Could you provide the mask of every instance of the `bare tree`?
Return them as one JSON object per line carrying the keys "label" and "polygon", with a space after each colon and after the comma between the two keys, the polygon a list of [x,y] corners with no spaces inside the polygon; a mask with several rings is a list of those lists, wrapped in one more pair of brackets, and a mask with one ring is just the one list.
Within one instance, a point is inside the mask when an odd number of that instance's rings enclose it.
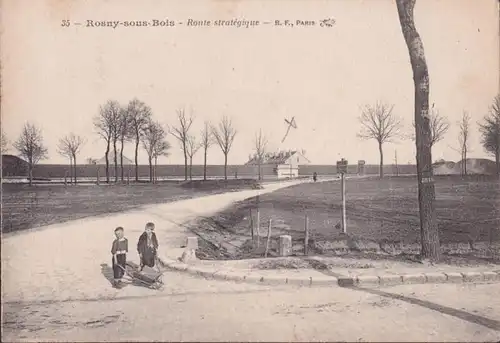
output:
{"label": "bare tree", "polygon": [[2,130],[1,133],[1,153],[2,155],[8,152],[8,145],[9,143],[7,138],[4,132]]}
{"label": "bare tree", "polygon": [[[433,107],[431,111],[429,116],[430,134],[431,135],[430,140],[430,145],[431,149],[437,143],[443,139],[445,135],[448,131],[450,126],[449,121],[445,117],[440,114],[438,110]],[[414,131],[410,138],[415,142],[415,121],[413,121],[413,127]]]}
{"label": "bare tree", "polygon": [[493,103],[490,108],[490,113],[483,118],[483,122],[479,124],[480,131],[481,135],[481,142],[484,148],[487,152],[491,154],[495,157],[496,173],[499,178],[500,176],[500,94],[494,98]]}
{"label": "bare tree", "polygon": [[202,129],[201,136],[201,144],[203,148],[204,152],[204,163],[203,180],[207,180],[207,153],[209,148],[213,143],[213,137],[212,133],[210,129],[210,125],[208,121],[205,121],[203,131]]}
{"label": "bare tree", "polygon": [[32,186],[33,174],[33,169],[36,164],[41,160],[47,158],[48,154],[48,150],[43,143],[43,138],[41,130],[33,124],[29,123],[26,123],[23,128],[21,133],[17,140],[14,143],[14,148],[19,152],[19,156],[23,157],[27,160],[28,164],[29,178],[29,185]]}
{"label": "bare tree", "polygon": [[227,116],[223,116],[217,127],[212,125],[212,133],[215,140],[219,146],[224,155],[224,175],[226,181],[227,179],[227,165],[228,155],[232,146],[235,137],[237,132],[233,126],[231,120]]}
{"label": "bare tree", "polygon": [[191,135],[190,134],[187,138],[187,153],[189,160],[189,179],[192,180],[192,161],[194,156],[198,151],[201,147],[202,145],[197,142],[195,137]]}
{"label": "bare tree", "polygon": [[418,192],[421,233],[422,257],[436,261],[440,260],[440,243],[435,211],[435,187],[433,179],[431,144],[431,134],[429,110],[429,76],[423,44],[414,22],[414,9],[416,0],[397,0],[396,4],[402,32],[408,51],[413,73],[414,87],[414,111],[416,139]]}
{"label": "bare tree", "polygon": [[261,168],[264,158],[265,155],[268,142],[267,137],[263,134],[261,128],[258,133],[255,136],[254,146],[255,150],[255,160],[258,166],[258,179],[261,180],[262,178],[262,173]]}
{"label": "bare tree", "polygon": [[467,176],[467,157],[470,150],[470,130],[471,122],[470,124],[471,119],[470,115],[465,111],[464,111],[461,119],[458,124],[459,126],[459,135],[458,139],[460,148],[462,165],[462,174]]}
{"label": "bare tree", "polygon": [[139,179],[138,156],[139,146],[141,139],[144,134],[146,127],[148,126],[152,116],[150,107],[143,102],[135,98],[129,102],[127,109],[128,114],[129,118],[129,136],[135,143],[135,180],[138,181]]}
{"label": "bare tree", "polygon": [[127,108],[121,108],[118,121],[118,138],[120,142],[120,168],[121,180],[123,183],[124,179],[123,156],[124,147],[126,142],[131,138],[130,131],[130,120],[129,111],[128,105]]}
{"label": "bare tree", "polygon": [[162,123],[156,122],[151,120],[146,126],[143,134],[141,138],[143,147],[146,151],[148,156],[149,170],[149,176],[150,182],[154,182],[153,159],[158,157],[161,149],[159,149],[165,140],[166,133],[161,124]]}
{"label": "bare tree", "polygon": [[177,115],[179,123],[179,127],[170,127],[169,130],[170,134],[174,136],[178,140],[184,155],[185,175],[185,180],[189,179],[188,178],[188,141],[189,131],[191,127],[194,120],[192,113],[187,117],[184,109],[177,110]]}
{"label": "bare tree", "polygon": [[379,173],[381,179],[384,176],[383,171],[384,159],[383,150],[383,144],[391,141],[400,135],[400,131],[402,127],[400,120],[393,113],[393,107],[382,103],[378,102],[373,106],[367,105],[362,109],[362,113],[359,119],[361,125],[361,129],[358,135],[359,138],[364,139],[373,139],[377,141],[380,155],[380,166]]}
{"label": "bare tree", "polygon": [[154,172],[155,180],[156,182],[156,178],[157,172],[156,174],[157,166],[157,162],[159,157],[164,156],[169,156],[170,154],[169,149],[170,151],[171,146],[169,142],[165,140],[166,134],[165,130],[164,133],[163,138],[157,141],[153,148],[153,154],[155,162],[154,168]]}
{"label": "bare tree", "polygon": [[58,153],[70,159],[70,166],[73,170],[73,175],[75,186],[77,183],[77,156],[81,149],[81,148],[85,143],[85,138],[80,136],[72,133],[60,139],[58,145]]}
{"label": "bare tree", "polygon": [[[109,154],[112,142],[116,145],[115,136],[116,138],[116,126],[118,121],[120,110],[119,112],[120,105],[115,101],[109,100],[106,104],[100,107],[99,113],[94,119],[94,127],[99,136],[105,140],[106,144],[105,156],[106,166],[106,181],[108,184],[110,180],[109,171]],[[116,154],[115,155],[115,169],[116,167]]]}

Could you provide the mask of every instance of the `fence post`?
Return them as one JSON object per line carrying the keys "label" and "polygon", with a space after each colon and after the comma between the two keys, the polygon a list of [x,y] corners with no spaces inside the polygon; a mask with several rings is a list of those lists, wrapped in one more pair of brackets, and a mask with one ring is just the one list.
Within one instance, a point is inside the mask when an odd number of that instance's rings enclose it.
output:
{"label": "fence post", "polygon": [[249,209],[250,222],[250,226],[251,232],[252,241],[254,241],[254,227],[252,213],[252,209]]}
{"label": "fence post", "polygon": [[260,208],[257,208],[257,217],[256,222],[257,240],[257,248],[260,248]]}
{"label": "fence post", "polygon": [[266,259],[269,251],[269,246],[271,235],[272,220],[270,218],[269,220],[268,229],[266,245],[265,253],[265,257]]}
{"label": "fence post", "polygon": [[307,256],[309,252],[309,229],[308,216],[306,213],[305,218],[305,231],[304,248],[304,254]]}

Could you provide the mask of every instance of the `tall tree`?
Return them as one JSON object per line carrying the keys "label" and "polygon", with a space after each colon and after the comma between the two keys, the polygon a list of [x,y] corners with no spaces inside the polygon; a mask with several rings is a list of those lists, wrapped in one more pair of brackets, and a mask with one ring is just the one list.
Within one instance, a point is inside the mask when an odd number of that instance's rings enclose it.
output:
{"label": "tall tree", "polygon": [[213,144],[213,136],[210,127],[210,123],[207,121],[205,121],[203,131],[202,129],[201,136],[201,144],[203,148],[204,152],[204,161],[203,180],[205,180],[206,182],[207,176],[207,155],[209,147]]}
{"label": "tall tree", "polygon": [[1,134],[1,154],[4,154],[8,152],[8,143],[9,143],[7,138],[5,134],[2,129]]}
{"label": "tall tree", "polygon": [[129,102],[127,109],[128,114],[129,118],[129,134],[131,138],[135,144],[135,180],[138,181],[139,177],[138,159],[139,145],[141,141],[141,138],[144,134],[146,128],[149,124],[152,117],[151,108],[141,101],[135,98]]}
{"label": "tall tree", "polygon": [[463,175],[467,175],[467,157],[470,150],[470,134],[471,118],[469,114],[465,111],[464,111],[461,119],[458,124],[459,126],[459,133],[458,140],[460,148],[461,156],[461,165],[462,169],[461,170]]}
{"label": "tall tree", "polygon": [[237,133],[236,129],[233,127],[231,119],[224,115],[218,125],[212,127],[212,133],[215,140],[219,146],[224,155],[224,175],[226,181],[227,179],[227,167],[228,155],[232,146],[235,137]]}
{"label": "tall tree", "polygon": [[489,153],[493,155],[495,159],[496,171],[497,176],[500,177],[500,94],[494,98],[493,103],[490,108],[489,114],[484,117],[482,123],[479,123],[479,125],[481,136],[481,142],[485,150]]}
{"label": "tall tree", "polygon": [[[100,106],[99,114],[94,117],[94,127],[97,133],[106,143],[105,157],[106,167],[106,181],[108,184],[110,180],[109,169],[109,154],[112,142],[114,141],[116,130],[116,126],[119,113],[119,105],[116,101],[110,100],[104,105]],[[115,155],[115,161],[116,159],[116,153]],[[116,160],[115,163],[116,166]]]}
{"label": "tall tree", "polygon": [[380,178],[383,178],[384,173],[383,172],[384,159],[383,150],[383,144],[391,141],[400,135],[400,131],[402,127],[401,123],[398,117],[393,114],[393,107],[382,103],[378,102],[373,106],[367,105],[362,109],[362,113],[359,119],[361,125],[361,129],[358,135],[359,138],[364,139],[373,139],[377,141],[380,155],[380,167],[379,172]]}
{"label": "tall tree", "polygon": [[59,140],[58,147],[58,152],[63,156],[67,157],[70,161],[70,166],[73,170],[73,179],[76,186],[77,182],[77,156],[85,142],[86,141],[84,137],[70,133],[69,135],[65,136]]}
{"label": "tall tree", "polygon": [[261,167],[264,160],[265,155],[268,142],[267,137],[263,134],[261,128],[258,133],[255,136],[254,144],[255,153],[254,157],[256,162],[258,166],[258,179],[261,180],[262,178],[262,174]]}
{"label": "tall tree", "polygon": [[197,142],[195,137],[191,135],[188,135],[187,140],[187,153],[189,160],[189,179],[192,180],[192,163],[194,155],[198,152],[202,145]]}
{"label": "tall tree", "polygon": [[[431,110],[429,117],[430,133],[431,137],[430,138],[430,143],[431,149],[437,143],[443,139],[445,135],[448,131],[450,126],[449,121],[445,117],[440,114],[438,110],[433,107]],[[413,133],[411,136],[412,140],[415,141],[415,123],[413,120]]]}
{"label": "tall tree", "polygon": [[121,181],[124,182],[123,154],[125,143],[129,140],[130,136],[130,120],[128,106],[125,108],[121,108],[120,110],[118,126],[118,135],[120,143],[120,167]]}
{"label": "tall tree", "polygon": [[33,176],[33,169],[36,164],[41,160],[47,158],[48,154],[48,149],[44,146],[43,139],[41,129],[30,123],[26,123],[23,128],[21,133],[17,140],[14,143],[14,147],[18,152],[20,156],[26,159],[28,163],[29,181],[29,185],[32,186]]}
{"label": "tall tree", "polygon": [[171,146],[169,142],[165,139],[167,134],[168,133],[164,132],[163,138],[157,141],[153,148],[153,156],[155,161],[154,166],[154,178],[156,182],[157,176],[157,166],[158,158],[162,156],[169,156],[170,154],[169,149],[170,151]]}
{"label": "tall tree", "polygon": [[431,144],[431,133],[429,109],[429,76],[423,44],[414,22],[414,9],[416,0],[396,0],[398,15],[404,39],[407,46],[413,73],[414,87],[414,107],[417,158],[418,194],[421,232],[422,258],[439,262],[440,256],[440,243],[435,211],[435,187],[433,179]]}
{"label": "tall tree", "polygon": [[153,158],[158,157],[160,145],[163,141],[164,143],[166,134],[160,122],[151,121],[145,126],[144,133],[141,138],[143,146],[148,156],[149,170],[149,176],[150,182],[154,182]]}
{"label": "tall tree", "polygon": [[169,130],[170,134],[178,140],[184,155],[185,176],[185,180],[189,179],[188,178],[188,141],[189,131],[191,127],[194,119],[191,113],[188,117],[183,109],[179,109],[177,112],[177,117],[179,122],[179,126],[175,127],[170,127]]}

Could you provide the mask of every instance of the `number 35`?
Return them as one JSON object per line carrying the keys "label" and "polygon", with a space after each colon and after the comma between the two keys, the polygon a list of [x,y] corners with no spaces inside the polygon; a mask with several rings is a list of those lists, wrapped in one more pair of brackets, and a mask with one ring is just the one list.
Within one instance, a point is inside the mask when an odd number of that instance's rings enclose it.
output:
{"label": "number 35", "polygon": [[62,20],[61,25],[63,27],[69,27],[70,25],[70,21],[68,20]]}

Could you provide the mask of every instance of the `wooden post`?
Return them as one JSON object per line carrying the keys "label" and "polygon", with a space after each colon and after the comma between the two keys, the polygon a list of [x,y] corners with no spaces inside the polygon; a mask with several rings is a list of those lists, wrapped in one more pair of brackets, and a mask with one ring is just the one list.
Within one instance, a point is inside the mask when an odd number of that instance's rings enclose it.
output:
{"label": "wooden post", "polygon": [[127,177],[127,185],[131,184],[130,183],[130,167],[128,168]]}
{"label": "wooden post", "polygon": [[64,185],[67,186],[67,171],[65,171],[64,180]]}
{"label": "wooden post", "polygon": [[271,237],[271,233],[272,221],[273,220],[269,219],[268,229],[266,245],[265,254],[265,258],[267,258],[269,250],[269,246]]}
{"label": "wooden post", "polygon": [[257,208],[257,216],[256,223],[257,241],[257,248],[260,248],[260,210],[261,209]]}
{"label": "wooden post", "polygon": [[97,170],[97,185],[101,184],[100,183],[99,168]]}
{"label": "wooden post", "polygon": [[250,223],[251,233],[252,241],[254,241],[254,227],[252,214],[252,210],[250,209],[249,208]]}
{"label": "wooden post", "polygon": [[342,203],[342,231],[345,235],[347,227],[346,220],[346,208],[345,183],[345,177],[344,173],[341,173],[341,183]]}
{"label": "wooden post", "polygon": [[307,256],[309,252],[309,229],[308,220],[308,216],[306,213],[305,218],[305,231],[304,248],[304,254]]}

